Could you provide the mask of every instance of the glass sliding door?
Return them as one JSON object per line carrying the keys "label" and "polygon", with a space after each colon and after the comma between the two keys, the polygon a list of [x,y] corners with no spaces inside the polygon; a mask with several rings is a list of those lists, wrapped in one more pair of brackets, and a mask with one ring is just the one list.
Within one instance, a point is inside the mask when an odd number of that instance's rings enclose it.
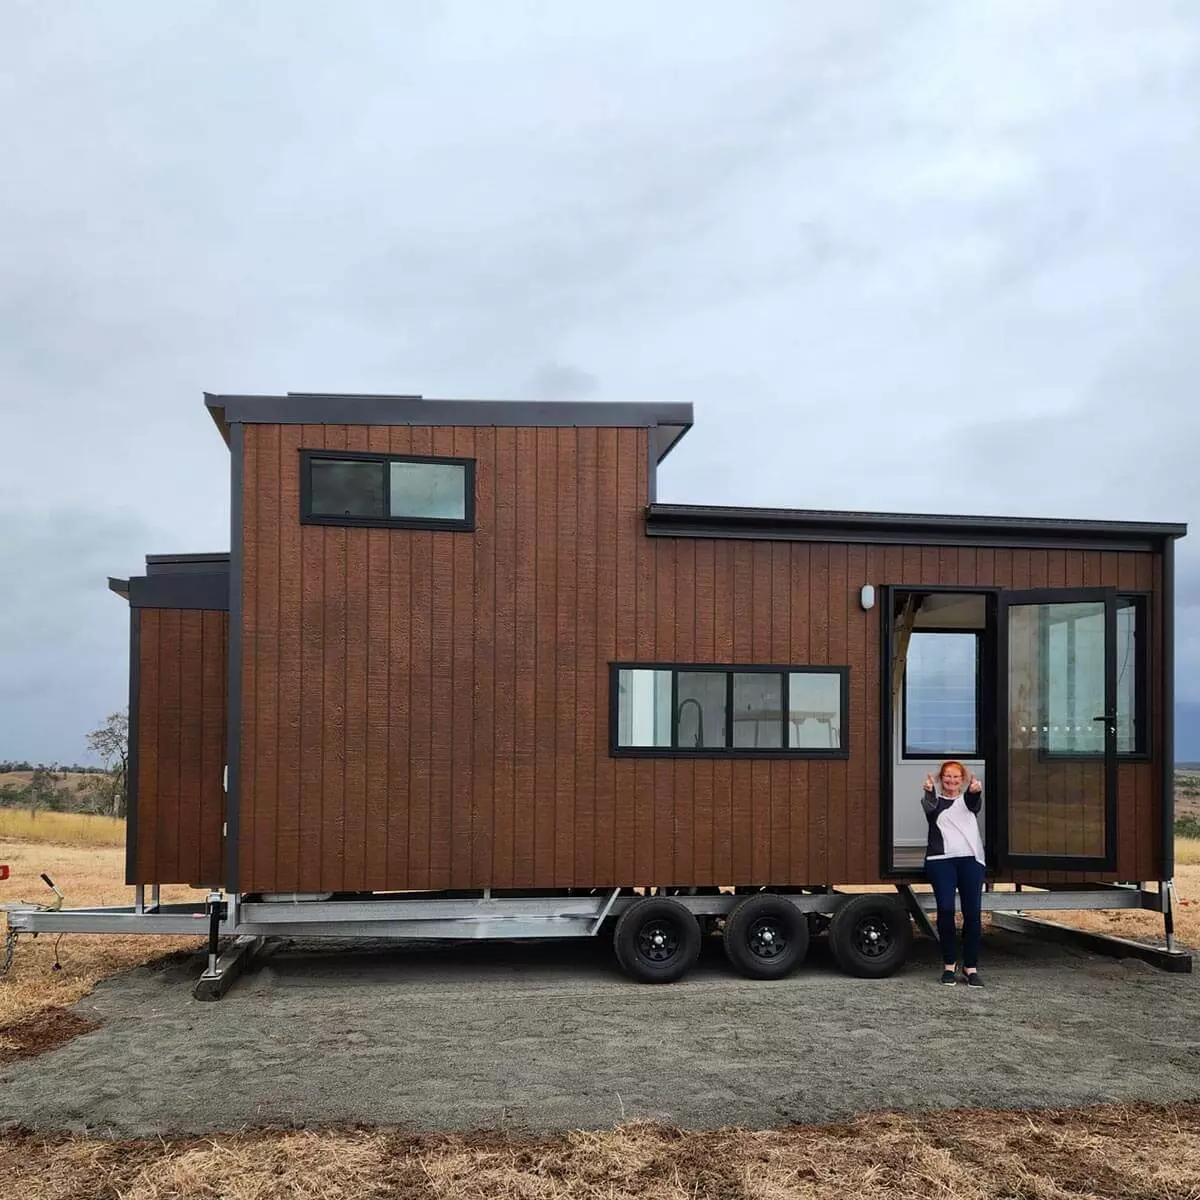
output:
{"label": "glass sliding door", "polygon": [[1081,589],[1069,591],[1010,592],[1000,595],[1001,664],[1001,853],[1011,864],[1066,869],[1106,869],[1115,864],[1114,834],[1117,733],[1115,661],[1116,599],[1108,589]]}

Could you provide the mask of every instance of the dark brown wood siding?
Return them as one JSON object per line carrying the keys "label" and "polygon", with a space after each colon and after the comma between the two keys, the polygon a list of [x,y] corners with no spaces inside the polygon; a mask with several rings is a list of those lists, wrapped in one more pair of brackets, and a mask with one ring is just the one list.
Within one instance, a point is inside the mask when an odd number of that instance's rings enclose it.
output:
{"label": "dark brown wood siding", "polygon": [[[250,425],[245,431],[239,885],[243,892],[634,885],[864,883],[879,879],[880,612],[860,609],[861,584],[1062,587],[1096,583],[1151,591],[1157,566],[1150,554],[661,538],[645,536],[648,434],[642,429],[458,428]],[[851,754],[848,760],[615,759],[609,755],[609,664],[615,661],[773,662],[850,667]],[[299,520],[300,449],[342,448],[469,457],[477,461],[477,527],[472,533],[302,525]],[[1156,876],[1157,773],[1151,764],[1121,764],[1118,878]]]}
{"label": "dark brown wood siding", "polygon": [[219,886],[223,881],[224,770],[227,725],[226,704],[228,613],[221,610],[136,609],[137,694],[134,698],[136,729],[136,765],[132,854],[127,883],[188,884],[199,887]]}

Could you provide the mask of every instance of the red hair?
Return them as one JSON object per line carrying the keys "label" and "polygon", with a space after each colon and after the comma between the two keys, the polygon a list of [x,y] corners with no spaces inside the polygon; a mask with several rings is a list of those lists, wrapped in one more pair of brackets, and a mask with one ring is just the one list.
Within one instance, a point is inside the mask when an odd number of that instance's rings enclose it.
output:
{"label": "red hair", "polygon": [[964,780],[967,778],[967,772],[963,765],[956,760],[946,760],[942,765],[939,771],[938,778],[941,779],[948,768],[957,768]]}

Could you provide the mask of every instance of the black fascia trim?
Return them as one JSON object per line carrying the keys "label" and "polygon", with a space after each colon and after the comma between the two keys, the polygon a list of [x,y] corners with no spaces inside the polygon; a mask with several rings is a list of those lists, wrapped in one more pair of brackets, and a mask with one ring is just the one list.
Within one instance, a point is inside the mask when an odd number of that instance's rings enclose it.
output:
{"label": "black fascia trim", "polygon": [[227,446],[231,444],[230,428],[226,416],[225,409],[222,397],[205,392],[205,404],[213,421]]}
{"label": "black fascia trim", "polygon": [[205,402],[220,427],[237,423],[391,425],[505,427],[650,427],[658,425],[677,427],[682,431],[663,448],[664,455],[693,423],[693,406],[689,403],[584,402],[428,399],[420,397],[351,394],[291,393],[284,395],[206,395]]}
{"label": "black fascia trim", "polygon": [[661,448],[656,461],[660,462],[664,460],[674,447],[683,437],[691,426],[687,424],[674,425],[668,422],[660,422],[657,428],[664,431],[663,435],[656,440]]}
{"label": "black fascia trim", "polygon": [[1174,716],[1175,692],[1175,548],[1173,540],[1168,540],[1162,550],[1160,586],[1162,598],[1162,641],[1161,646],[1162,674],[1161,777],[1162,801],[1162,880],[1172,880],[1175,866],[1174,841],[1175,799],[1175,739]]}
{"label": "black fascia trim", "polygon": [[[300,449],[300,520],[302,524],[347,527],[432,530],[474,532],[476,511],[475,494],[476,459],[443,456],[394,454],[356,451]],[[313,461],[345,461],[349,460],[381,463],[427,463],[464,467],[465,518],[367,517],[323,515],[311,513],[311,465]],[[384,508],[389,508],[390,472],[384,471]]]}
{"label": "black fascia trim", "polygon": [[649,536],[712,537],[766,540],[838,541],[891,544],[908,543],[1030,547],[1095,548],[1158,551],[1164,538],[1184,535],[1185,525],[1035,518],[764,509],[651,504],[646,508],[646,531]]}
{"label": "black fascia trim", "polygon": [[126,779],[126,856],[125,861],[126,885],[136,885],[137,853],[137,841],[139,829],[138,812],[138,774],[140,702],[140,611],[131,605],[130,610],[130,643],[127,764]]}
{"label": "black fascia trim", "polygon": [[242,702],[241,672],[243,641],[243,609],[242,600],[244,531],[243,494],[245,441],[243,424],[232,424],[230,431],[231,464],[229,608],[227,691],[226,809],[225,818],[225,891],[237,893],[239,886],[239,833],[241,730]]}
{"label": "black fascia trim", "polygon": [[214,553],[172,554],[146,555],[146,575],[229,572],[230,556],[228,552],[216,552]]}
{"label": "black fascia trim", "polygon": [[108,589],[115,594],[128,601],[130,593],[130,580],[108,577]]}
{"label": "black fascia trim", "polygon": [[[656,758],[709,758],[726,759],[759,758],[813,759],[830,761],[850,759],[851,732],[849,665],[619,661],[609,663],[609,753],[611,757]],[[791,674],[836,674],[840,677],[839,699],[841,710],[841,746],[837,748],[793,748],[785,744],[774,748],[736,747],[732,745],[732,688],[734,675],[753,673],[784,675],[782,698],[784,712],[790,707],[789,682],[786,677]],[[619,713],[619,674],[620,670],[654,670],[671,672],[671,741],[677,741],[677,677],[680,672],[725,674],[727,678],[726,714],[726,746],[685,748],[670,746],[631,747],[618,745]],[[781,715],[781,735],[786,743],[786,722]]]}
{"label": "black fascia trim", "polygon": [[901,758],[906,762],[916,762],[930,760],[942,761],[959,758],[976,759],[984,757],[982,750],[983,740],[982,706],[983,686],[983,644],[985,629],[954,627],[914,627],[912,633],[969,635],[975,637],[975,737],[976,749],[968,751],[963,749],[922,753],[910,753],[908,747],[907,692],[908,674],[906,669],[905,676],[905,685],[901,693]]}
{"label": "black fascia trim", "polygon": [[132,578],[129,582],[129,603],[136,608],[211,610],[227,611],[229,607],[229,575],[225,573],[188,573],[176,575],[158,575]]}

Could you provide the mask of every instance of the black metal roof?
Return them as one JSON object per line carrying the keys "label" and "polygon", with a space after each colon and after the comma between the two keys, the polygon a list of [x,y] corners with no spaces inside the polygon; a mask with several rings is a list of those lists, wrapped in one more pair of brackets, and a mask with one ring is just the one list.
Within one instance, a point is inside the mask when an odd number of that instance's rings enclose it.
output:
{"label": "black metal roof", "polygon": [[1001,545],[1142,550],[1159,548],[1164,540],[1186,536],[1187,524],[1020,517],[883,513],[788,509],[652,504],[646,509],[646,532],[653,536],[675,536],[890,543]]}
{"label": "black metal roof", "polygon": [[217,395],[205,393],[205,403],[227,443],[231,423],[471,426],[533,427],[642,427],[655,429],[655,452],[660,462],[694,422],[691,403],[585,402],[430,399],[414,395],[393,395],[289,392],[283,395]]}
{"label": "black metal roof", "polygon": [[229,552],[215,552],[211,553],[163,554],[146,555],[146,565],[147,575],[161,574],[225,572],[229,571],[230,557]]}
{"label": "black metal roof", "polygon": [[228,608],[228,582],[231,555],[227,552],[179,554],[146,554],[146,574],[125,579],[108,578],[108,589],[126,600],[135,608]]}

